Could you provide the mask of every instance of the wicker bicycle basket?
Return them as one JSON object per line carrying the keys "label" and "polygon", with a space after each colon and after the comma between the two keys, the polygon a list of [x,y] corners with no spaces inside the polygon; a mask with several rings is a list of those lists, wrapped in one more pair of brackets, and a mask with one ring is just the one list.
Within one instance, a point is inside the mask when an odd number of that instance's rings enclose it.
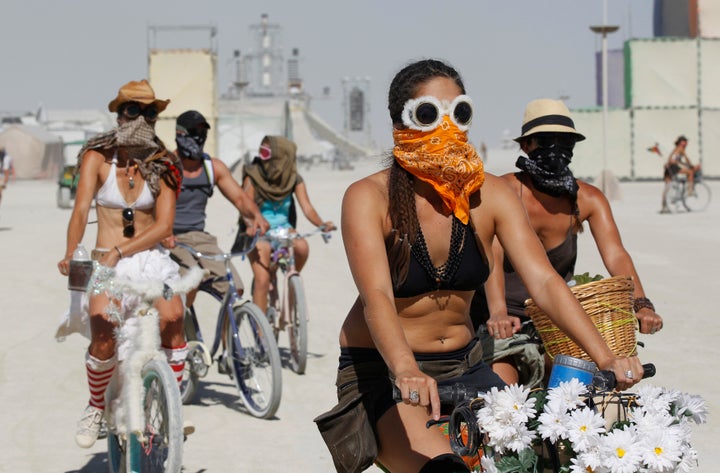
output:
{"label": "wicker bicycle basket", "polygon": [[[633,309],[633,295],[634,287],[631,277],[616,276],[572,287],[571,290],[606,342],[615,355],[620,357],[633,356],[637,350],[636,333],[637,321]],[[588,354],[573,342],[567,335],[554,325],[550,319],[530,298],[525,303],[527,315],[531,318],[541,338],[546,351],[553,359],[558,353],[586,360],[592,361]]]}

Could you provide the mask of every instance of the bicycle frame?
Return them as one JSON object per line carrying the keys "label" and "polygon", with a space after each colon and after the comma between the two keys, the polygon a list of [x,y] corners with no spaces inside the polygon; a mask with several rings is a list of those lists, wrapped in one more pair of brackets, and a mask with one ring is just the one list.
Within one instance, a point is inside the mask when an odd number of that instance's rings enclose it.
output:
{"label": "bicycle frame", "polygon": [[[278,243],[278,248],[271,252],[271,258],[270,270],[271,280],[271,286],[269,292],[269,305],[273,306],[278,312],[279,319],[276,321],[280,330],[289,323],[289,293],[288,289],[290,278],[300,274],[297,270],[295,264],[295,258],[293,240],[300,237],[286,237],[279,237],[274,240]],[[282,273],[282,277],[284,283],[281,291],[278,285],[278,277],[277,272],[279,268]],[[286,251],[286,263],[281,262],[283,255]]]}
{"label": "bicycle frame", "polygon": [[[225,276],[204,281],[200,286],[200,290],[207,293],[220,302],[216,325],[215,336],[210,350],[205,346],[194,306],[190,308],[185,327],[189,348],[186,364],[189,362],[188,380],[181,389],[183,402],[187,403],[193,398],[198,385],[198,379],[206,374],[222,344],[223,356],[218,359],[220,372],[227,374],[234,380],[244,405],[253,416],[264,418],[273,417],[279,405],[281,389],[280,362],[279,352],[272,331],[265,317],[254,304],[238,295],[231,265],[231,258],[245,255],[254,248],[257,235],[248,249],[235,253],[204,254],[183,243],[177,245],[187,250],[195,257],[224,262]],[[229,286],[223,294],[211,285],[218,280],[226,280]],[[189,332],[188,319],[192,322],[193,332]],[[270,374],[262,376],[268,368]]]}
{"label": "bicycle frame", "polygon": [[[218,312],[215,333],[209,355],[211,361],[220,347],[224,335],[229,327],[233,331],[232,333],[237,334],[237,324],[233,317],[227,316],[232,313],[236,304],[245,302],[245,300],[238,295],[236,286],[230,264],[231,260],[230,255],[217,255],[217,259],[223,258],[225,266],[225,275],[224,279],[228,282],[228,289],[224,295],[211,286],[214,280],[209,280],[203,281],[200,285],[199,290],[210,295],[220,303],[220,307]],[[192,321],[195,327],[195,331],[199,342],[204,342],[199,324],[196,317]],[[182,247],[193,253],[197,253],[194,249],[182,243],[178,243],[178,246]],[[207,364],[211,364],[210,360]]]}
{"label": "bicycle frame", "polygon": [[[110,430],[108,434],[108,452],[110,471],[115,472],[122,470],[134,472],[147,471],[144,463],[162,461],[162,471],[180,471],[182,460],[182,414],[177,381],[160,348],[159,313],[152,302],[162,297],[169,300],[174,294],[185,293],[198,284],[202,275],[202,270],[192,271],[175,284],[175,289],[159,282],[143,284],[115,279],[113,270],[100,268],[94,274],[91,283],[94,291],[105,291],[111,299],[119,299],[122,294],[128,293],[139,295],[141,300],[131,317],[116,316],[119,327],[116,351],[121,359],[105,392],[106,406],[105,414]],[[145,435],[147,428],[146,409],[159,409],[164,432],[152,432],[150,436]],[[159,399],[148,403],[148,392],[157,390]],[[160,459],[150,454],[154,448],[160,448]],[[160,444],[155,441],[156,434],[160,434]]]}

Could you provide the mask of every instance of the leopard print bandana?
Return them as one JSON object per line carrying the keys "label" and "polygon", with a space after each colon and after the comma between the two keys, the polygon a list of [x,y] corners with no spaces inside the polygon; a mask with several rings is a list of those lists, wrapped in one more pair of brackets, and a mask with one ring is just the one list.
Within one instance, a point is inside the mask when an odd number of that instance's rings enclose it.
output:
{"label": "leopard print bandana", "polygon": [[179,193],[181,178],[179,171],[180,165],[177,158],[173,154],[168,152],[160,139],[156,136],[154,128],[141,118],[124,123],[113,129],[95,136],[88,141],[79,152],[74,174],[79,172],[85,152],[91,149],[108,149],[123,147],[129,159],[136,163],[136,164],[152,193],[156,198],[160,191],[160,179],[164,179],[172,189]]}
{"label": "leopard print bandana", "polygon": [[393,154],[398,164],[417,178],[432,185],[435,190],[439,193],[445,204],[464,225],[469,222],[469,197],[482,186],[485,177],[482,160],[472,145],[468,143],[467,133],[462,131],[446,116],[436,129],[426,132],[410,129],[394,129],[393,134],[395,145]]}

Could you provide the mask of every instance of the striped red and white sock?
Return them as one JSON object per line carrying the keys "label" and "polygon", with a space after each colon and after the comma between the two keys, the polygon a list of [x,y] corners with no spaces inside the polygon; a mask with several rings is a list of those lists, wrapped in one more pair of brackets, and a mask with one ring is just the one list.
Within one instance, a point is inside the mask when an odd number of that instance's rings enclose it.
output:
{"label": "striped red and white sock", "polygon": [[187,343],[185,343],[179,347],[170,348],[162,347],[165,353],[169,364],[175,375],[178,385],[180,389],[183,378],[183,374],[185,366],[185,361],[188,351]]}
{"label": "striped red and white sock", "polygon": [[110,381],[117,361],[114,357],[107,360],[100,360],[86,352],[86,368],[88,383],[90,394],[89,405],[103,410],[105,406],[105,391]]}

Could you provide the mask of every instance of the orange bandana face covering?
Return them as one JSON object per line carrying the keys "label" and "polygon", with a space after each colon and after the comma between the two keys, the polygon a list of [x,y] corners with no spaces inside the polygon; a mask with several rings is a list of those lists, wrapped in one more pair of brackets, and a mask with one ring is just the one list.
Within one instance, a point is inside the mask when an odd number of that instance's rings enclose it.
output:
{"label": "orange bandana face covering", "polygon": [[419,179],[430,184],[439,193],[445,204],[464,225],[469,221],[469,197],[481,187],[484,181],[484,170],[482,161],[473,146],[468,143],[467,133],[462,131],[446,116],[440,124],[433,131],[425,132],[411,129],[393,130],[395,146],[393,152],[396,161],[406,170]]}

